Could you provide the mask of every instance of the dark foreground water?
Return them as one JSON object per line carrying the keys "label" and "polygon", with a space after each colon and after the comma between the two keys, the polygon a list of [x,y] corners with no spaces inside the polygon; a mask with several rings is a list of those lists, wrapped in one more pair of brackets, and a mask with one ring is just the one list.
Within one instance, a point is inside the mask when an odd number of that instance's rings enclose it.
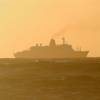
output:
{"label": "dark foreground water", "polygon": [[79,61],[60,62],[44,61],[36,62],[24,60],[20,61],[21,60],[0,60],[0,100],[100,100],[100,65],[99,61],[91,61],[93,60],[87,61],[83,61],[77,60]]}

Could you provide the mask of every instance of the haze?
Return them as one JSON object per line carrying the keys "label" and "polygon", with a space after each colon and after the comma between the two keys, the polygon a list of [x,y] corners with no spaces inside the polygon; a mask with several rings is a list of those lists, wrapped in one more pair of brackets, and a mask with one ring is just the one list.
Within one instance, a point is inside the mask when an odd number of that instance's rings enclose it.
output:
{"label": "haze", "polygon": [[[35,45],[36,42],[43,42],[44,44],[48,44],[49,40],[53,35],[57,42],[61,43],[60,37],[65,36],[67,41],[67,42],[73,45],[74,49],[78,48],[81,46],[83,51],[84,50],[89,50],[90,52],[89,56],[100,56],[100,6],[100,0],[0,0],[0,57],[13,57],[13,53],[24,49],[28,49],[30,46]],[[56,34],[64,28],[66,28],[66,31],[62,33],[58,34]]]}

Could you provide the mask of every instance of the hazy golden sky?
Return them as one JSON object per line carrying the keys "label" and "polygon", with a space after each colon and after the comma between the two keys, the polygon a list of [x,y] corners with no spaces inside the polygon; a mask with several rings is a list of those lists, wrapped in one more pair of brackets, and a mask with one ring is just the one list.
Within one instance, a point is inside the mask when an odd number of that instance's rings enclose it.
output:
{"label": "hazy golden sky", "polygon": [[[76,48],[81,46],[83,51],[84,50],[90,50],[90,54],[88,55],[95,56],[100,56],[100,0],[0,0],[0,57],[13,57],[13,53],[20,50],[26,49],[33,45],[37,42],[42,42],[46,44],[48,43],[50,38],[65,27],[66,27],[66,32],[61,34],[64,35],[69,43],[73,44],[73,46],[76,50]],[[61,42],[60,37],[55,36],[56,40]]]}

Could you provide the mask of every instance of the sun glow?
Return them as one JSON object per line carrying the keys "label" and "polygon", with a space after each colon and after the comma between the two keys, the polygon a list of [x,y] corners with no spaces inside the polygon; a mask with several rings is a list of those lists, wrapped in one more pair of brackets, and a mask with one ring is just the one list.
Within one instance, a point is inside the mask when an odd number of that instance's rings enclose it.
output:
{"label": "sun glow", "polygon": [[99,7],[100,1],[98,0],[49,0],[23,0],[0,0],[0,57],[13,57],[13,53],[16,51],[22,50],[27,48],[37,42],[42,42],[46,44],[48,43],[50,38],[56,33],[60,31],[66,26],[66,32],[63,34],[74,47],[75,48],[78,46],[82,46],[84,50],[89,50],[90,52],[90,56],[100,56],[100,49],[99,45],[100,41],[100,5]]}

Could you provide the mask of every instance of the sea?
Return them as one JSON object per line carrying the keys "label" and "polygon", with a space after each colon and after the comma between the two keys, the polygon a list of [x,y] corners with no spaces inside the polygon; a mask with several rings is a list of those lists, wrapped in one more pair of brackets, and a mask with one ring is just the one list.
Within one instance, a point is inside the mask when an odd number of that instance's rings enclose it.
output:
{"label": "sea", "polygon": [[39,60],[33,59],[19,59],[3,58],[5,59],[0,59],[0,100],[100,100],[100,58],[95,58],[77,59],[42,59],[44,60],[37,59]]}

